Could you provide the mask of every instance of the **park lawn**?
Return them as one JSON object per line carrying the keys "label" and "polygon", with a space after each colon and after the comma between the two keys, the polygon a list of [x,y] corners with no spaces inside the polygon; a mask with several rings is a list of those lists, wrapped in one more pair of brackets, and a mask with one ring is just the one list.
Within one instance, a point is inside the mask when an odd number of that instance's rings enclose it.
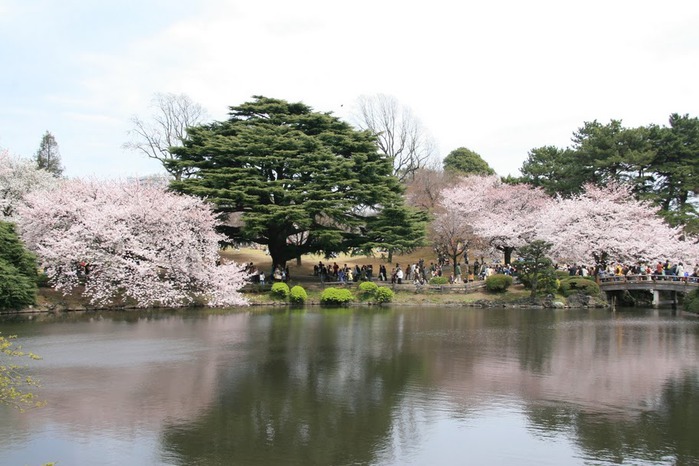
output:
{"label": "park lawn", "polygon": [[[398,263],[403,267],[408,264],[416,263],[422,258],[428,264],[437,260],[432,249],[428,247],[424,247],[407,254],[394,254],[392,264],[388,263],[379,256],[352,255],[341,253],[335,258],[327,259],[321,254],[309,254],[302,256],[301,265],[297,265],[296,260],[287,261],[292,282],[295,277],[307,277],[312,276],[313,266],[321,262],[325,264],[332,264],[336,261],[341,267],[345,264],[352,267],[372,264],[374,271],[374,275],[378,274],[379,265],[384,264],[389,270]],[[241,264],[247,264],[251,262],[260,269],[266,272],[271,271],[272,266],[271,257],[261,249],[246,248],[237,249],[229,248],[221,252],[223,260],[231,260]]]}

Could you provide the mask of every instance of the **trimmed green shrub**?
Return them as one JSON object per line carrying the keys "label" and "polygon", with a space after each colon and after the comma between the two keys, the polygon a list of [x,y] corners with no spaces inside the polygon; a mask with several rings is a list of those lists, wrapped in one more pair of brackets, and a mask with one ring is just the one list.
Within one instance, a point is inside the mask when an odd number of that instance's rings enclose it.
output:
{"label": "trimmed green shrub", "polygon": [[570,277],[560,281],[559,289],[561,294],[567,297],[575,293],[582,293],[589,296],[600,296],[600,289],[597,283],[590,279],[582,277]]}
{"label": "trimmed green shrub", "polygon": [[355,299],[351,292],[347,289],[342,288],[342,289],[332,287],[328,287],[322,292],[320,300],[322,304],[329,305],[345,305],[349,303]]}
{"label": "trimmed green shrub", "polygon": [[571,276],[567,270],[556,270],[555,273],[557,279],[562,280],[566,279]]}
{"label": "trimmed green shrub", "polygon": [[500,274],[495,274],[486,278],[486,290],[493,292],[504,292],[512,285],[513,281],[512,277],[510,275]]}
{"label": "trimmed green shrub", "polygon": [[307,299],[307,294],[304,288],[300,285],[296,285],[291,288],[289,295],[289,300],[294,304],[304,304]]}
{"label": "trimmed green shrub", "polygon": [[360,298],[363,300],[369,300],[373,298],[375,294],[378,287],[374,282],[366,281],[360,283],[359,286]]}
{"label": "trimmed green shrub", "polygon": [[394,292],[389,288],[385,286],[377,287],[375,294],[375,298],[376,302],[381,303],[387,303],[392,301],[394,296]]}
{"label": "trimmed green shrub", "polygon": [[448,278],[443,276],[435,276],[430,279],[429,282],[430,285],[443,285],[448,283]]}
{"label": "trimmed green shrub", "polygon": [[271,292],[272,296],[279,299],[286,300],[288,299],[290,291],[289,287],[286,283],[282,282],[277,282],[272,285]]}

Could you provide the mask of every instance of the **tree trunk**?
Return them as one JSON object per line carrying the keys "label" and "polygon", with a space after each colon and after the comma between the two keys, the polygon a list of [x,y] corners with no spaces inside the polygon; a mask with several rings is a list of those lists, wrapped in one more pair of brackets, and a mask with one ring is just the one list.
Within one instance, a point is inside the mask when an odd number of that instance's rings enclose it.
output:
{"label": "tree trunk", "polygon": [[301,255],[298,255],[296,258],[296,264],[297,266],[301,266],[302,264],[302,259]]}
{"label": "tree trunk", "polygon": [[269,251],[272,261],[272,272],[275,267],[280,266],[283,268],[286,266],[287,257],[286,252],[286,238],[284,238],[280,241],[271,241],[268,245]]}
{"label": "tree trunk", "polygon": [[535,298],[537,293],[538,283],[537,274],[539,273],[537,272],[533,274],[532,275],[531,285],[532,287],[530,298]]}
{"label": "tree trunk", "polygon": [[393,250],[394,249],[390,248],[388,250],[387,262],[390,263],[392,263],[393,259]]}
{"label": "tree trunk", "polygon": [[510,265],[511,263],[512,254],[515,248],[507,246],[503,248],[504,256],[504,261],[505,265]]}

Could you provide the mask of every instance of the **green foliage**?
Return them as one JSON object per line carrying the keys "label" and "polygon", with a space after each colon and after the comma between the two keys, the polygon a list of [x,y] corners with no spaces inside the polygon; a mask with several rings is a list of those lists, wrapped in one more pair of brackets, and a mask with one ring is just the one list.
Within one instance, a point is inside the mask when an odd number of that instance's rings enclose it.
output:
{"label": "green foliage", "polygon": [[486,290],[493,292],[504,292],[512,285],[513,281],[512,277],[508,275],[502,274],[495,274],[486,278]]}
{"label": "green foliage", "polygon": [[[385,215],[411,224],[417,217],[405,208],[402,195],[404,189],[393,173],[392,161],[378,152],[376,135],[368,131],[359,131],[329,113],[319,113],[302,103],[290,103],[283,100],[255,96],[253,101],[231,108],[229,120],[190,128],[183,147],[172,148],[174,159],[167,162],[171,169],[180,169],[194,174],[186,179],[172,182],[172,188],[178,191],[207,198],[221,214],[242,214],[236,220],[220,228],[232,240],[254,241],[268,246],[273,264],[278,265],[307,253],[330,253],[362,248],[368,243],[384,240],[383,248],[403,250],[420,244],[423,234],[418,232],[419,228],[408,228],[409,235],[399,229],[410,225],[382,222]],[[300,234],[301,241],[289,243],[287,238]]]}
{"label": "green foliage", "polygon": [[661,210],[661,214],[672,225],[682,225],[688,233],[699,233],[699,213],[696,201],[699,182],[699,118],[674,113],[669,116],[669,126],[649,125],[645,127],[625,128],[620,120],[612,120],[605,125],[597,121],[586,122],[573,133],[572,146],[563,150],[549,145],[532,149],[522,167],[519,181],[543,188],[550,195],[561,195],[566,197],[580,192],[586,183],[605,185],[612,181],[632,184],[636,198],[653,201]]}
{"label": "green foliage", "polygon": [[38,168],[48,171],[56,177],[60,177],[63,171],[59,149],[55,137],[48,130],[42,137],[42,139],[39,148],[35,155],[35,160]]}
{"label": "green foliage", "polygon": [[307,293],[303,287],[299,285],[296,285],[291,288],[289,295],[289,299],[291,303],[296,304],[304,304],[307,300]]}
{"label": "green foliage", "polygon": [[277,282],[272,285],[271,292],[272,296],[279,299],[287,300],[290,292],[289,286],[283,282]]}
{"label": "green foliage", "polygon": [[320,300],[322,304],[329,305],[346,305],[355,299],[349,289],[329,287],[323,290]]}
{"label": "green foliage", "polygon": [[683,306],[686,311],[695,313],[699,313],[699,290],[695,289],[687,294],[684,300]]}
{"label": "green foliage", "polygon": [[552,261],[547,256],[553,245],[551,243],[541,240],[535,240],[530,243],[520,248],[519,249],[520,259],[518,265],[519,277],[522,282],[527,288],[531,289],[531,298],[541,293],[555,293],[558,288],[558,280],[556,276],[556,272],[552,265]]}
{"label": "green foliage", "polygon": [[402,205],[385,205],[382,211],[382,215],[367,218],[365,233],[367,239],[362,248],[364,252],[368,253],[377,248],[385,248],[389,250],[388,262],[391,262],[393,253],[406,254],[412,252],[417,248],[425,245],[426,227],[429,219],[426,212],[406,207]]}
{"label": "green foliage", "polygon": [[385,286],[381,286],[383,287],[378,287],[375,293],[374,298],[377,303],[387,303],[392,301],[394,297],[394,292],[389,288]]}
{"label": "green foliage", "polygon": [[429,283],[431,285],[443,285],[448,283],[449,282],[447,278],[448,277],[440,276],[437,276],[430,278]]}
{"label": "green foliage", "polygon": [[42,272],[38,274],[36,282],[38,287],[41,288],[47,288],[51,286],[49,278],[47,274],[43,272]]}
{"label": "green foliage", "polygon": [[576,293],[582,293],[589,296],[600,296],[600,289],[597,283],[591,279],[582,277],[569,277],[560,280],[559,289],[562,295],[567,296]]}
{"label": "green foliage", "polygon": [[35,360],[40,359],[36,354],[23,352],[21,347],[15,344],[16,336],[10,336],[6,337],[0,334],[0,404],[9,405],[22,411],[26,408],[43,406],[43,403],[37,400],[35,395],[28,390],[38,386],[38,382],[30,376],[26,375],[26,367],[15,364],[11,360],[24,357]]}
{"label": "green foliage", "polygon": [[496,173],[481,156],[472,150],[462,147],[452,151],[444,158],[443,165],[445,171],[468,175],[493,175]]}
{"label": "green foliage", "polygon": [[36,297],[37,268],[35,256],[27,251],[17,235],[13,224],[0,221],[0,309],[16,309],[35,303]]}
{"label": "green foliage", "polygon": [[373,298],[378,287],[374,282],[366,281],[359,284],[360,300],[370,300]]}

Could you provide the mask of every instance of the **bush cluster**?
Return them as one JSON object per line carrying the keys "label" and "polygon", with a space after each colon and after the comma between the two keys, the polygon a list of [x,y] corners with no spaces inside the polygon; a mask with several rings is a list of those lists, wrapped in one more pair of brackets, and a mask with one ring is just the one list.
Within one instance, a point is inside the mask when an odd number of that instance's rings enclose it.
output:
{"label": "bush cluster", "polygon": [[448,283],[448,281],[447,277],[441,276],[435,276],[430,279],[429,282],[430,285],[443,285]]}
{"label": "bush cluster", "polygon": [[571,277],[560,280],[559,289],[561,294],[567,297],[575,293],[581,293],[588,296],[600,296],[600,289],[597,283],[590,278],[576,277]]}
{"label": "bush cluster", "polygon": [[296,304],[304,304],[307,299],[307,294],[304,288],[298,285],[292,287],[289,294],[289,299],[291,303]]}
{"label": "bush cluster", "polygon": [[512,285],[513,281],[512,277],[510,275],[500,274],[495,274],[486,278],[486,290],[493,292],[504,292]]}
{"label": "bush cluster", "polygon": [[288,299],[290,292],[289,286],[283,282],[277,282],[272,285],[271,291],[272,297],[287,301],[286,300]]}
{"label": "bush cluster", "polygon": [[394,296],[394,292],[389,288],[385,286],[377,287],[374,298],[377,303],[387,303],[392,301]]}
{"label": "bush cluster", "polygon": [[346,305],[353,301],[354,297],[348,289],[330,287],[323,290],[320,300],[322,304],[329,305]]}
{"label": "bush cluster", "polygon": [[371,300],[375,295],[376,291],[379,287],[374,282],[367,281],[359,283],[359,289],[360,299],[365,300]]}
{"label": "bush cluster", "polygon": [[695,289],[687,294],[684,300],[683,306],[686,311],[695,313],[699,313],[699,290]]}

